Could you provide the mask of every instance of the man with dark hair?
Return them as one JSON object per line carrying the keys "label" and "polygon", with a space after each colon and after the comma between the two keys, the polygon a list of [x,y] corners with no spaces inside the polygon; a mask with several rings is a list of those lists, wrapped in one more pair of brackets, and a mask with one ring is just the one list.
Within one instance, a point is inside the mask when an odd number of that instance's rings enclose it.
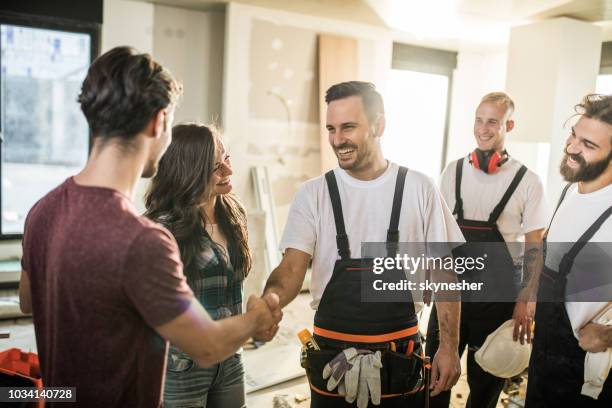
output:
{"label": "man with dark hair", "polygon": [[[362,258],[362,243],[369,242],[464,242],[459,229],[434,184],[424,175],[397,165],[384,158],[380,143],[385,127],[383,100],[372,83],[352,81],[334,85],[326,92],[328,140],[336,155],[339,166],[325,175],[305,182],[294,197],[280,246],[284,254],[281,262],[268,279],[264,293],[279,295],[281,307],[292,301],[299,293],[308,266],[312,258],[311,305],[316,311],[314,325],[314,339],[321,350],[309,350],[306,362],[312,397],[312,407],[340,407],[351,406],[366,407],[369,400],[384,407],[419,406],[423,395],[420,373],[422,350],[414,301],[410,292],[400,301],[363,302],[361,298],[361,284],[356,271],[366,265],[372,266],[372,259]],[[455,385],[460,372],[457,344],[459,313],[457,302],[441,302],[439,306],[441,345],[432,363],[432,396]],[[333,370],[329,382],[324,377],[330,375],[329,367]],[[457,280],[453,272],[450,280]]]}
{"label": "man with dark hair", "polygon": [[269,295],[265,300],[253,297],[248,300],[247,314],[214,322],[194,297],[186,283],[176,242],[167,230],[138,214],[132,202],[134,187],[140,177],[150,177],[155,174],[158,162],[170,142],[173,113],[181,90],[171,74],[148,56],[125,46],[111,50],[94,61],[83,83],[79,99],[93,136],[93,145],[89,159],[84,169],[53,190],[34,205],[27,217],[24,231],[20,300],[22,311],[33,314],[34,324],[44,386],[76,387],[76,402],[83,407],[160,407],[168,339],[202,366],[223,360],[233,353],[250,337],[259,332],[273,331],[280,318],[277,298]]}
{"label": "man with dark hair", "polygon": [[[467,381],[470,389],[466,407],[495,408],[506,379],[494,375],[476,361],[476,352],[484,343],[487,337],[508,320],[514,319],[514,341],[530,342],[534,302],[529,302],[519,285],[521,265],[526,275],[533,274],[534,252],[539,250],[547,218],[547,211],[542,182],[539,177],[516,159],[509,155],[505,148],[507,136],[513,130],[515,123],[512,116],[516,105],[505,92],[492,92],[483,96],[475,111],[473,133],[477,147],[465,157],[452,161],[442,173],[440,187],[447,204],[452,208],[466,240],[471,243],[464,248],[465,254],[477,258],[485,253],[489,260],[484,273],[466,272],[462,278],[484,283],[483,291],[475,294],[465,293],[462,304],[459,350],[461,355],[467,347]],[[437,322],[434,314],[429,323],[427,338],[427,351],[434,352],[437,346]],[[433,407],[446,408],[450,405],[450,390],[431,400]],[[528,256],[523,257],[523,242],[526,242]],[[495,367],[501,371],[505,371],[505,367]]]}
{"label": "man with dark hair", "polygon": [[[534,341],[530,364],[526,402],[526,408],[573,406],[571,407],[612,407],[612,378],[609,374],[612,342],[612,290],[609,261],[612,252],[612,96],[588,95],[576,107],[579,118],[567,139],[560,167],[561,176],[569,183],[564,189],[546,234],[546,247],[544,265],[538,287],[536,279],[530,287],[538,289],[538,303],[536,308]],[[599,273],[607,276],[597,288],[589,285]],[[606,315],[605,324],[598,317]]]}

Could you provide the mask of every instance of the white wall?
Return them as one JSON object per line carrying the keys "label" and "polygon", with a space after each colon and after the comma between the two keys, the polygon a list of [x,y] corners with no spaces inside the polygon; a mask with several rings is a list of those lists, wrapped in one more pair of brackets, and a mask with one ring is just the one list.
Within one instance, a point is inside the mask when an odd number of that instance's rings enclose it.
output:
{"label": "white wall", "polygon": [[174,76],[184,84],[183,96],[175,115],[175,122],[192,121],[205,122],[216,121],[220,120],[221,110],[223,67],[225,12],[203,12],[156,5],[154,14],[153,51],[154,58],[171,71]]}
{"label": "white wall", "polygon": [[125,45],[131,46],[142,52],[149,53],[153,53],[153,35],[154,13],[154,5],[147,3],[122,0],[104,0],[103,11],[103,22],[101,43],[101,52],[103,53],[114,47]]}

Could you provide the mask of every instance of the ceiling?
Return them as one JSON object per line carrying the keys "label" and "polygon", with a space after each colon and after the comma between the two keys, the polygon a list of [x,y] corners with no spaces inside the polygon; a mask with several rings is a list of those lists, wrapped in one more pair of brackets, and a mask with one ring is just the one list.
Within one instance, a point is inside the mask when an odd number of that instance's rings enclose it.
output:
{"label": "ceiling", "polygon": [[209,11],[222,10],[226,4],[232,2],[287,11],[321,17],[345,20],[382,27],[387,26],[380,16],[372,10],[368,4],[361,0],[136,0],[177,7],[193,9],[203,11]]}
{"label": "ceiling", "polygon": [[[396,39],[451,49],[469,48],[498,47],[507,43],[511,26],[563,16],[594,23],[603,27],[604,37],[612,39],[612,0],[230,0],[238,3],[289,11],[296,13],[361,23],[375,26],[392,28]],[[229,0],[136,0],[206,11],[211,10],[222,10]]]}
{"label": "ceiling", "polygon": [[612,20],[612,0],[574,0],[541,12],[536,15],[537,18],[549,18],[561,15],[574,18],[585,21],[596,22],[608,21]]}

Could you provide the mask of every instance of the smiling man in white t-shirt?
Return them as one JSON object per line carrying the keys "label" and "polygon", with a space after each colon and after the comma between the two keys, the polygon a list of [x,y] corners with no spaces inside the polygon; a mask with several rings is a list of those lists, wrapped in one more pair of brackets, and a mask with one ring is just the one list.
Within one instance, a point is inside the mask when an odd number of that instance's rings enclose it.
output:
{"label": "smiling man in white t-shirt", "polygon": [[[581,116],[572,129],[565,146],[565,153],[560,166],[561,175],[569,182],[562,195],[549,227],[546,240],[546,256],[539,287],[534,343],[530,364],[526,408],[573,406],[571,407],[612,407],[612,378],[609,374],[610,349],[612,345],[612,326],[591,322],[612,300],[612,287],[610,275],[610,260],[612,249],[612,96],[588,95],[575,109]],[[592,392],[584,393],[583,382],[594,377],[589,370],[594,370],[599,394],[597,399],[591,398]],[[603,357],[597,367],[585,366],[585,352],[594,353],[596,359]],[[607,276],[597,288],[589,284],[599,272]]]}
{"label": "smiling man in white t-shirt", "polygon": [[[309,263],[312,258],[311,305],[316,311],[313,337],[329,358],[322,360],[316,352],[310,353],[308,374],[312,391],[312,407],[347,406],[344,398],[338,397],[335,389],[321,389],[321,370],[324,363],[332,359],[335,353],[352,346],[358,349],[384,350],[382,370],[389,370],[388,360],[401,350],[403,360],[422,350],[417,325],[414,303],[362,302],[360,288],[351,278],[362,261],[361,244],[365,242],[463,242],[463,238],[450,212],[433,182],[421,173],[400,167],[384,158],[380,143],[385,127],[383,100],[372,83],[352,81],[334,85],[326,92],[328,140],[337,157],[339,166],[327,174],[305,182],[295,196],[280,246],[284,254],[282,261],[269,278],[265,291],[278,294],[282,306],[288,304],[299,292]],[[457,302],[443,302],[439,310],[441,332],[441,346],[432,363],[432,396],[450,388],[457,381],[460,371],[457,349],[458,307]],[[382,407],[420,406],[420,384],[411,384],[410,372],[400,370],[394,373],[381,374],[383,391]],[[391,210],[398,203],[397,212]]]}
{"label": "smiling man in white t-shirt", "polygon": [[[533,315],[533,302],[515,301],[519,297],[523,241],[537,249],[541,243],[543,233],[548,217],[542,184],[539,177],[508,154],[505,148],[507,134],[513,130],[515,123],[513,119],[514,103],[508,95],[502,92],[493,92],[483,96],[476,110],[473,130],[477,148],[467,156],[451,162],[441,176],[441,191],[449,207],[453,208],[459,225],[468,241],[474,257],[481,256],[483,252],[481,245],[487,245],[489,258],[497,261],[495,268],[489,266],[482,277],[491,276],[491,281],[486,281],[483,296],[478,302],[466,298],[462,304],[459,354],[468,348],[468,382],[470,389],[467,407],[495,408],[505,380],[495,376],[481,368],[475,360],[475,352],[483,343],[488,335],[509,319],[515,318],[515,341],[531,341],[531,319]],[[427,350],[432,353],[436,348],[437,322],[435,317],[429,321]],[[448,407],[450,402],[450,391],[431,400],[432,407]],[[480,281],[480,277],[465,273],[466,278]],[[530,263],[526,261],[525,270],[529,273]],[[492,255],[489,248],[497,250]]]}

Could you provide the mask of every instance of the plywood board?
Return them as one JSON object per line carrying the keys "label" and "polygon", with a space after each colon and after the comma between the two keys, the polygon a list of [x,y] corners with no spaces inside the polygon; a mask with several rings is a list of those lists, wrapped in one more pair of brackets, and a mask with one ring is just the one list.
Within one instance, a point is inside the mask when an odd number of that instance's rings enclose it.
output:
{"label": "plywood board", "polygon": [[324,34],[320,34],[318,40],[319,62],[319,106],[321,130],[321,169],[323,173],[337,166],[337,161],[332,149],[330,148],[328,138],[328,133],[326,129],[326,117],[327,105],[324,100],[327,89],[334,84],[358,79],[358,53],[357,40],[352,38],[341,37]]}

